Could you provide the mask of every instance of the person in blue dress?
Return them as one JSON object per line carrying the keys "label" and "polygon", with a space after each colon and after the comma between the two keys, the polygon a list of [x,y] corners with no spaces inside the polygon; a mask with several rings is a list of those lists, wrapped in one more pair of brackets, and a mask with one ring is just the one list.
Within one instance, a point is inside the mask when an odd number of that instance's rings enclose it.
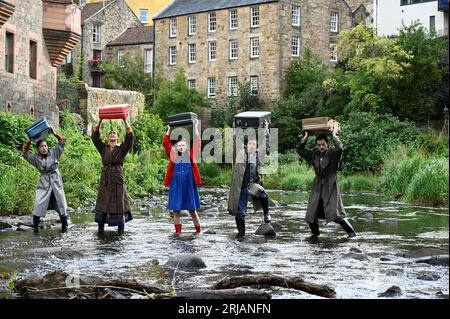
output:
{"label": "person in blue dress", "polygon": [[198,119],[194,123],[194,136],[192,149],[189,149],[186,140],[182,139],[178,140],[173,147],[170,138],[171,127],[168,125],[168,129],[163,138],[163,143],[166,153],[169,158],[169,162],[164,182],[164,186],[169,187],[168,204],[168,209],[173,211],[173,218],[176,234],[181,234],[182,230],[182,226],[180,218],[180,210],[188,210],[191,216],[197,234],[201,233],[201,226],[197,211],[200,207],[200,201],[198,187],[201,183],[201,179],[197,163],[195,159],[195,155],[200,153],[201,147],[201,138],[198,129]]}

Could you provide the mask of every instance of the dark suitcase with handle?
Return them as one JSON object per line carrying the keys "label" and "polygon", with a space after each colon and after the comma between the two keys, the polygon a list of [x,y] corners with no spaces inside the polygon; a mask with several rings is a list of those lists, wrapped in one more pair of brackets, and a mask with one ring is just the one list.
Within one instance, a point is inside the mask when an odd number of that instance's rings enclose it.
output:
{"label": "dark suitcase with handle", "polygon": [[234,127],[239,128],[260,128],[264,127],[264,122],[266,119],[270,125],[271,117],[271,112],[263,111],[248,111],[246,112],[239,113],[234,116]]}
{"label": "dark suitcase with handle", "polygon": [[169,116],[168,117],[169,126],[172,127],[185,127],[192,126],[195,120],[199,119],[198,118],[197,114],[192,112],[183,112],[185,113],[180,113]]}

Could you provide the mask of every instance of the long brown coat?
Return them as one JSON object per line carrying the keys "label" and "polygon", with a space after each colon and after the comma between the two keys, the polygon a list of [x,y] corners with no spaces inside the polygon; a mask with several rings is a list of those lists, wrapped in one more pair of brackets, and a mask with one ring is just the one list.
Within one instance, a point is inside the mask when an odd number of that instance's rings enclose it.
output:
{"label": "long brown coat", "polygon": [[[242,148],[238,153],[236,158],[236,162],[233,168],[232,181],[228,201],[228,212],[235,217],[238,213],[239,200],[243,181],[245,172],[248,155],[246,151]],[[256,159],[256,165],[253,165],[253,170],[252,174],[254,177],[254,183],[250,183],[249,191],[255,195],[258,190],[261,191],[265,190],[259,185],[263,183],[261,171],[260,161]],[[252,195],[252,199],[253,207],[255,212],[262,208],[261,202],[258,197]]]}
{"label": "long brown coat", "polygon": [[[311,150],[306,148],[306,140],[302,139],[299,144],[297,150],[298,154],[308,162],[314,169],[316,175],[313,184],[308,203],[306,217],[306,222],[313,223],[319,218],[324,219],[328,222],[346,217],[346,214],[339,189],[337,174],[343,151],[343,146],[338,137],[334,137],[335,148],[330,148],[322,157],[318,150]],[[319,206],[321,198],[323,202],[323,208]]]}
{"label": "long brown coat", "polygon": [[122,168],[124,160],[131,147],[134,136],[132,132],[126,134],[124,143],[119,146],[117,146],[111,151],[108,145],[101,140],[99,131],[92,131],[92,139],[94,144],[101,156],[103,166],[95,210],[98,212],[112,214],[122,214],[130,211],[129,201],[125,186],[125,181]]}

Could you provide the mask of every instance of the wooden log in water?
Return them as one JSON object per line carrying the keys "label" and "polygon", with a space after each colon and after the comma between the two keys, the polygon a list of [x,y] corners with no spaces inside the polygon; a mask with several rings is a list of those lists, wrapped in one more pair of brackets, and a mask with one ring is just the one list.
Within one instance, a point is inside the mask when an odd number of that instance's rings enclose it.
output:
{"label": "wooden log in water", "polygon": [[234,289],[216,289],[212,290],[210,289],[192,290],[180,291],[176,293],[177,298],[196,299],[270,299],[271,295],[263,291],[256,289],[247,288],[243,288],[239,287]]}
{"label": "wooden log in water", "polygon": [[264,285],[269,286],[276,286],[300,290],[315,295],[328,298],[336,298],[336,293],[334,289],[326,285],[318,284],[306,281],[303,278],[295,276],[283,276],[272,274],[249,274],[247,275],[227,277],[215,284],[212,288],[215,289],[231,289],[239,287]]}

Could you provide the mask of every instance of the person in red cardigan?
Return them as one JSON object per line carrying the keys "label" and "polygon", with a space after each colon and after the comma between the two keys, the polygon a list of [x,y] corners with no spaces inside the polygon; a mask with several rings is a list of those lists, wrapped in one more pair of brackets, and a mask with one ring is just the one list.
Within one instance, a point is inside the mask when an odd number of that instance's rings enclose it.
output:
{"label": "person in red cardigan", "polygon": [[193,147],[189,150],[185,139],[179,139],[173,147],[170,138],[170,134],[171,128],[168,124],[168,129],[163,138],[163,146],[169,159],[169,163],[163,185],[169,187],[168,204],[168,209],[173,211],[173,218],[176,234],[180,236],[182,229],[182,225],[180,219],[180,210],[188,210],[190,214],[196,230],[197,235],[201,232],[201,227],[197,211],[200,207],[200,201],[197,186],[201,184],[201,177],[195,157],[195,155],[200,153],[201,149],[201,138],[198,129],[198,119],[194,123],[194,136]]}

